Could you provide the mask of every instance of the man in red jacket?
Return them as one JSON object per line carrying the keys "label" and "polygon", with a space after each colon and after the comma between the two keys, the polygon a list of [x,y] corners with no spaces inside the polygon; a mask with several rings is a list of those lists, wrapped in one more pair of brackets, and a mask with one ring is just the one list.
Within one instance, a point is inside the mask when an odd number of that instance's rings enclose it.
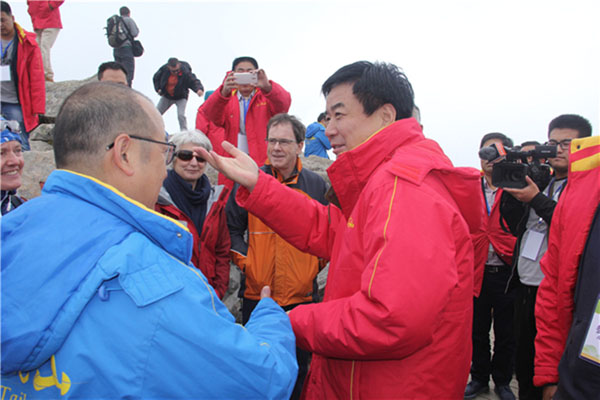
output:
{"label": "man in red jacket", "polygon": [[404,74],[395,65],[362,61],[342,67],[323,84],[329,120],[326,132],[337,158],[327,171],[332,183],[331,204],[325,206],[287,187],[258,169],[251,159],[226,141],[222,145],[234,158],[219,157],[216,153],[202,153],[227,176],[242,184],[235,199],[298,249],[331,261],[323,303],[296,306],[289,314],[299,347],[314,353],[303,396],[308,399],[368,398],[427,399],[462,399],[471,361],[471,332],[474,256],[472,236],[481,229],[484,208],[479,186],[479,172],[471,168],[454,168],[437,143],[425,138],[417,121],[411,117],[414,103],[412,87]]}
{"label": "man in red jacket", "polygon": [[[481,265],[476,265],[476,290],[478,294],[474,299],[473,332],[472,331],[473,353],[471,372],[472,380],[465,389],[464,399],[473,399],[480,393],[489,391],[488,383],[491,375],[495,384],[495,391],[501,400],[513,400],[515,397],[509,385],[512,378],[515,348],[515,343],[513,323],[515,294],[512,290],[505,294],[507,284],[511,275],[512,256],[516,238],[510,233],[503,230],[500,224],[500,201],[503,189],[495,187],[492,183],[493,163],[481,158],[481,165],[483,172],[480,195],[484,201],[487,218],[485,235],[478,238],[476,248],[485,248],[488,252]],[[484,135],[480,143],[480,149],[497,143],[507,147],[513,147],[513,141],[501,133],[495,132]],[[490,330],[493,319],[494,342],[493,357],[490,353]]]}
{"label": "man in red jacket", "polygon": [[544,277],[538,289],[535,310],[537,333],[535,340],[535,366],[534,385],[543,387],[543,399],[598,399],[600,392],[600,287],[600,215],[600,137],[594,136],[580,139],[573,139],[570,144],[568,182],[554,211],[548,242],[548,249],[540,263]]}
{"label": "man in red jacket", "polygon": [[[284,88],[269,79],[263,69],[259,69],[257,61],[251,57],[238,57],[233,61],[232,70],[228,72],[222,85],[205,102],[200,108],[198,112],[203,114],[206,118],[217,126],[224,128],[226,140],[247,154],[259,165],[263,165],[267,158],[266,130],[268,122],[274,115],[287,112],[291,103],[291,96]],[[216,152],[221,155],[228,155],[221,146],[222,137],[214,138],[209,136]],[[220,174],[218,183],[224,183],[229,187],[234,186],[231,181],[225,180]]]}
{"label": "man in red jacket", "polygon": [[14,120],[19,122],[21,133],[23,150],[29,150],[29,134],[39,123],[38,114],[45,113],[45,85],[41,54],[34,34],[26,31],[16,23],[8,2],[2,1],[0,14],[1,36],[1,80],[0,87],[2,95],[0,109],[3,116],[8,120]]}
{"label": "man in red jacket", "polygon": [[37,37],[38,44],[41,50],[46,81],[53,82],[54,74],[51,63],[50,51],[57,38],[59,32],[62,28],[62,25],[59,8],[64,2],[64,0],[53,1],[27,0],[28,10],[32,20],[33,27]]}

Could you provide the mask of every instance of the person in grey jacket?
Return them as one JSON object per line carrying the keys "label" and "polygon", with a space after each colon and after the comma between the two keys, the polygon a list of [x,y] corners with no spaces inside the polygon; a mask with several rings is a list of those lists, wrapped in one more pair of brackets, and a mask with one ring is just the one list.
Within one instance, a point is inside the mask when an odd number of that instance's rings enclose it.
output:
{"label": "person in grey jacket", "polygon": [[[113,54],[115,61],[121,63],[127,71],[127,78],[128,86],[132,87],[132,82],[134,77],[135,63],[131,40],[126,39],[121,45],[113,50]],[[134,20],[130,16],[130,8],[124,6],[120,8],[119,12],[125,26],[133,39],[139,35],[139,30]]]}

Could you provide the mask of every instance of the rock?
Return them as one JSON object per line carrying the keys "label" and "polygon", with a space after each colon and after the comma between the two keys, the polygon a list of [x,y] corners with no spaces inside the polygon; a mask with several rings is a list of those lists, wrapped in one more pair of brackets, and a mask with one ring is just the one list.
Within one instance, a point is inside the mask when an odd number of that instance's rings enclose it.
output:
{"label": "rock", "polygon": [[39,124],[30,134],[30,142],[44,142],[50,145],[50,150],[53,140],[53,132],[54,124]]}
{"label": "rock", "polygon": [[54,162],[54,153],[51,151],[42,151],[33,150],[31,151],[23,152],[25,161],[22,179],[23,184],[18,190],[19,195],[29,199],[39,196],[41,192],[40,182],[41,183],[45,182],[49,174],[56,168]]}
{"label": "rock", "polygon": [[98,81],[96,75],[83,80],[75,80],[56,82],[46,82],[46,109],[45,116],[56,117],[62,104],[66,97],[80,87],[88,83],[94,82]]}
{"label": "rock", "polygon": [[316,173],[322,177],[329,185],[330,183],[329,177],[326,172],[327,168],[334,162],[332,160],[313,155],[307,157],[307,158],[301,155],[300,157],[304,167]]}

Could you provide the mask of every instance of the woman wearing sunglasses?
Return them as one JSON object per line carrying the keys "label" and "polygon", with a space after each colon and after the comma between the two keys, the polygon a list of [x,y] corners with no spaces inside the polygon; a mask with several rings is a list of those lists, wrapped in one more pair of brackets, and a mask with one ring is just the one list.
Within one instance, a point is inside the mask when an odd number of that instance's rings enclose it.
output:
{"label": "woman wearing sunglasses", "polygon": [[224,185],[211,186],[208,177],[204,174],[208,163],[201,157],[192,151],[193,147],[201,146],[209,151],[213,148],[208,138],[201,132],[197,130],[180,132],[171,136],[169,142],[176,145],[175,155],[159,195],[156,210],[187,225],[190,232],[194,237],[194,244],[192,260],[195,266],[201,270],[215,290],[219,298],[223,298],[229,283],[229,261],[230,239],[226,221],[225,208],[229,191]]}

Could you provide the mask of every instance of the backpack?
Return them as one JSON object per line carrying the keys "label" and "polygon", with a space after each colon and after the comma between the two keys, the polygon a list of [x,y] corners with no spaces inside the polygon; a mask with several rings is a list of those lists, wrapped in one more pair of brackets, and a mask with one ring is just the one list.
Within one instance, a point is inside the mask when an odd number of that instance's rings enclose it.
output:
{"label": "backpack", "polygon": [[122,18],[115,14],[107,19],[107,23],[105,28],[107,37],[108,43],[111,47],[116,48],[120,47],[126,39],[123,26],[124,24]]}

